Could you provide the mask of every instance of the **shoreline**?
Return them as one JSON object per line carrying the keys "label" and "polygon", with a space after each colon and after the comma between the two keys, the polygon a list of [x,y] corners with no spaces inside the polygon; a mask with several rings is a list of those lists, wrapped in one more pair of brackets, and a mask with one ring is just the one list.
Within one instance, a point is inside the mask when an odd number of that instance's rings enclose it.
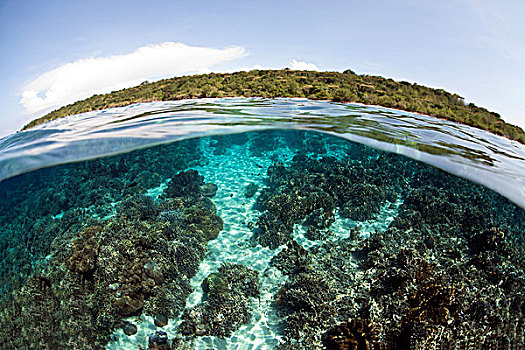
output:
{"label": "shoreline", "polygon": [[358,102],[337,101],[325,99],[312,99],[305,97],[273,97],[251,96],[225,96],[221,97],[191,97],[169,100],[163,100],[155,99],[144,101],[138,101],[116,106],[113,106],[101,109],[95,109],[48,120],[42,123],[29,127],[25,126],[21,129],[17,130],[15,134],[21,132],[29,130],[52,121],[85,113],[108,110],[114,108],[118,108],[127,107],[136,104],[177,101],[207,99],[233,99],[237,98],[252,99],[266,99],[270,100],[287,99],[292,99],[316,102],[321,102],[338,103],[348,105],[354,105],[364,107],[368,107],[379,108],[398,112],[414,114],[426,117],[470,127],[487,132],[497,137],[501,137],[510,141],[520,143],[520,141],[512,139],[506,136],[495,133],[489,130],[484,129],[468,124],[440,117],[435,115],[406,110],[374,104],[369,104]]}
{"label": "shoreline", "polygon": [[385,108],[428,116],[450,121],[484,130],[525,144],[525,132],[521,127],[505,122],[499,114],[477,106],[473,103],[465,104],[463,97],[445,91],[403,81],[399,82],[378,76],[358,75],[348,70],[343,73],[332,72],[294,71],[286,70],[255,70],[247,72],[225,73],[215,73],[169,78],[101,95],[95,95],[59,108],[26,124],[20,131],[26,130],[48,121],[85,112],[125,106],[136,103],[205,98],[251,97],[270,98],[303,98],[315,101],[328,101],[338,103],[348,103]]}

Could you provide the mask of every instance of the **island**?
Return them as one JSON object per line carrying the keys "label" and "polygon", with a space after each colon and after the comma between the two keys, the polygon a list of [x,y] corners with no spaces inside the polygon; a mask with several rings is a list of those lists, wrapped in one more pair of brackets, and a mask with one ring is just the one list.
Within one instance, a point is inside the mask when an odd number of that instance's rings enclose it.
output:
{"label": "island", "polygon": [[359,75],[350,70],[335,72],[301,71],[285,69],[281,70],[256,70],[231,73],[214,73],[177,77],[151,82],[146,81],[137,86],[105,94],[98,94],[83,100],[64,106],[28,123],[22,130],[26,130],[43,123],[56,119],[84,112],[124,106],[137,103],[199,98],[217,98],[224,97],[303,98],[375,105],[423,114],[464,124],[485,130],[525,144],[525,133],[522,128],[505,122],[498,113],[489,111],[472,103],[466,103],[463,97],[440,89],[436,89],[404,81],[396,81],[379,76]]}

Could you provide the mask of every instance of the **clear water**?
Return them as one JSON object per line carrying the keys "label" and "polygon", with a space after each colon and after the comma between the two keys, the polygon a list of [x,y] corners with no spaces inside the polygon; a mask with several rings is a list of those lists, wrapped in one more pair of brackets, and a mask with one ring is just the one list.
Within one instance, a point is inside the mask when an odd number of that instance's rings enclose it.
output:
{"label": "clear water", "polygon": [[[336,349],[329,333],[346,321],[372,321],[376,330],[364,334],[370,346],[393,348],[518,348],[523,344],[525,211],[525,146],[470,127],[414,114],[380,108],[293,99],[262,100],[234,98],[151,103],[88,113],[59,120],[0,140],[0,273],[1,281],[0,348],[72,348],[147,349],[155,331],[165,331],[172,349]],[[154,324],[165,316],[168,325]],[[137,327],[130,336],[128,322]],[[160,342],[150,348],[167,348]]]}

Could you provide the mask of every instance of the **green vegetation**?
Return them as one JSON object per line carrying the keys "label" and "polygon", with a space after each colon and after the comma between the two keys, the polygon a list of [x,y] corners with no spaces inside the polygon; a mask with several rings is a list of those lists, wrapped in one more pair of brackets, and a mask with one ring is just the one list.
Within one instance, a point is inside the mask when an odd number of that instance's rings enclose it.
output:
{"label": "green vegetation", "polygon": [[345,73],[329,72],[296,71],[286,70],[257,70],[225,74],[209,74],[171,78],[151,83],[145,82],[138,86],[102,95],[95,95],[87,99],[65,106],[31,122],[22,129],[25,130],[48,121],[74,114],[113,107],[118,107],[140,102],[162,101],[206,97],[300,97],[312,99],[330,100],[338,102],[354,102],[377,105],[425,114],[473,126],[525,143],[525,132],[521,128],[504,122],[498,114],[472,104],[465,104],[463,98],[456,94],[452,94],[440,89],[434,89],[402,81],[400,82],[376,76],[358,75],[348,69]]}

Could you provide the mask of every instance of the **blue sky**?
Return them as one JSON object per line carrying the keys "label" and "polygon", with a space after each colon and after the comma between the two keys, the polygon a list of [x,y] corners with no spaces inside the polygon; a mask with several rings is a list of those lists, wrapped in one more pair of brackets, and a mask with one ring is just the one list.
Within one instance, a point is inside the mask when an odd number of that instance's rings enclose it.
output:
{"label": "blue sky", "polygon": [[137,84],[142,81],[200,72],[263,68],[306,67],[332,71],[352,70],[361,74],[374,74],[443,89],[460,94],[468,101],[500,113],[505,120],[525,128],[525,0],[456,0],[441,2],[399,0],[295,1],[97,1],[18,1],[0,0],[0,136],[16,131],[29,121],[59,106],[90,95]]}

